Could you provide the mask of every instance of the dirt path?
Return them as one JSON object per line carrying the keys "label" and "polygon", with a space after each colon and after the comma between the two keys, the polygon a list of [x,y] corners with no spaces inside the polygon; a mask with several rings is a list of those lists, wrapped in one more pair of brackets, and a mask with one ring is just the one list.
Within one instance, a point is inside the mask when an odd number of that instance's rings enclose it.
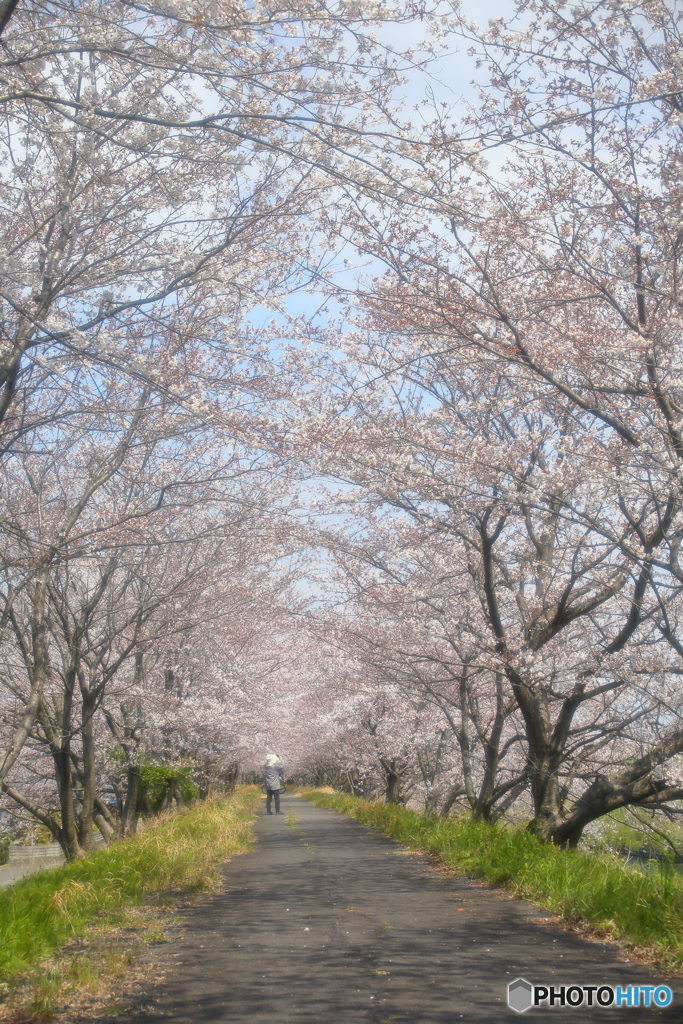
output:
{"label": "dirt path", "polygon": [[282,816],[258,817],[258,849],[226,865],[226,892],[209,897],[187,911],[183,937],[164,948],[163,958],[168,965],[165,982],[145,997],[146,1010],[134,1019],[140,1024],[349,1024],[456,1024],[460,1021],[493,1024],[503,1019],[528,1019],[539,1022],[570,1018],[581,1024],[621,1020],[683,1021],[683,983],[668,981],[676,993],[669,1009],[549,1009],[535,1008],[520,1017],[507,1007],[507,984],[521,975],[533,984],[623,985],[658,984],[652,971],[621,959],[611,945],[585,941],[542,922],[543,913],[525,902],[503,898],[485,888],[433,871],[423,858],[410,855],[391,840],[333,812],[316,809],[297,797],[285,796]]}

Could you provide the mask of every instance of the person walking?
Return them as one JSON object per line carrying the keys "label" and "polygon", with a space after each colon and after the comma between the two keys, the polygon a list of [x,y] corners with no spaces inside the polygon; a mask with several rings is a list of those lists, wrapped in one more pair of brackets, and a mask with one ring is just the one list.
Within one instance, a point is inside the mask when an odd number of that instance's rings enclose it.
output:
{"label": "person walking", "polygon": [[275,813],[280,815],[280,789],[282,785],[282,775],[284,771],[284,764],[279,758],[277,754],[269,753],[266,757],[265,765],[264,769],[265,773],[265,784],[267,795],[266,809],[268,814],[272,814],[271,806],[273,798],[275,802]]}

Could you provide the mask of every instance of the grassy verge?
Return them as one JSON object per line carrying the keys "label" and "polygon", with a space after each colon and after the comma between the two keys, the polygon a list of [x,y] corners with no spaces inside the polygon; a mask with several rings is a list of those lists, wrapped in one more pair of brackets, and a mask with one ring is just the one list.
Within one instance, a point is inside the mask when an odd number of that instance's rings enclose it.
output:
{"label": "grassy verge", "polygon": [[621,941],[664,969],[681,971],[683,967],[683,878],[665,863],[659,871],[642,872],[625,868],[613,857],[561,850],[542,844],[523,830],[500,825],[494,826],[473,822],[465,817],[443,821],[431,819],[403,808],[366,801],[342,794],[312,790],[300,794],[316,806],[337,810],[379,830],[411,848],[432,853],[448,868],[503,886],[514,894],[531,900],[561,918],[585,922],[601,934]]}
{"label": "grassy verge", "polygon": [[[144,829],[140,835],[91,854],[82,861],[31,876],[0,892],[0,995],[4,997],[4,1015],[28,1010],[36,1019],[49,1016],[68,991],[87,985],[94,991],[107,972],[121,973],[134,957],[134,948],[142,942],[163,941],[163,910],[178,903],[179,895],[210,890],[218,881],[217,864],[251,847],[250,822],[261,797],[256,787],[244,787],[229,799],[209,801]],[[112,941],[124,931],[127,942]]]}

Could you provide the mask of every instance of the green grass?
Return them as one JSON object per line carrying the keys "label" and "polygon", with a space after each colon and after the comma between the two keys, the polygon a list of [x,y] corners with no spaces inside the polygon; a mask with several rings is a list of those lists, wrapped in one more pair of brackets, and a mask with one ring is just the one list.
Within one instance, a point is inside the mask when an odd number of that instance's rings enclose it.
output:
{"label": "green grass", "polygon": [[441,821],[399,807],[366,801],[348,795],[312,790],[300,794],[316,806],[337,810],[381,831],[409,847],[436,855],[442,863],[452,869],[504,887],[518,896],[526,897],[561,918],[585,921],[601,933],[638,948],[661,967],[680,970],[683,966],[683,879],[667,864],[645,873],[625,867],[614,857],[562,850],[541,843],[524,830],[508,826],[475,823],[465,816]]}
{"label": "green grass", "polygon": [[261,796],[255,787],[244,787],[229,799],[207,801],[189,811],[146,829],[134,838],[112,844],[109,848],[88,855],[84,860],[33,875],[0,892],[0,982],[12,981],[25,975],[101,918],[127,907],[138,906],[153,896],[180,890],[194,892],[212,888],[217,878],[216,865],[232,855],[250,848],[251,836],[249,825]]}

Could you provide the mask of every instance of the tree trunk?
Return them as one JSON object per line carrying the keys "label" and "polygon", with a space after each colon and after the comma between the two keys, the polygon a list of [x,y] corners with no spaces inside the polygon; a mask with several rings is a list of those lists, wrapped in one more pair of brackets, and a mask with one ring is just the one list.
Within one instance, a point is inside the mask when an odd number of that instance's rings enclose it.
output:
{"label": "tree trunk", "polygon": [[169,785],[161,800],[158,813],[163,813],[172,809],[174,797],[174,785]]}
{"label": "tree trunk", "polygon": [[[32,633],[31,658],[27,660],[26,668],[30,683],[31,690],[18,726],[14,730],[11,746],[0,765],[0,782],[4,780],[20,754],[31,731],[41,703],[45,685],[49,675],[50,667],[49,657],[46,641],[46,609],[48,570],[45,566],[38,576],[32,598]],[[18,633],[20,629],[14,618],[10,615],[13,626]]]}
{"label": "tree trunk", "polygon": [[358,769],[350,769],[344,774],[341,788],[344,790],[357,797],[363,797],[363,787]]}
{"label": "tree trunk", "polygon": [[53,760],[60,805],[61,827],[61,836],[60,840],[66,859],[70,861],[83,858],[84,853],[80,840],[75,808],[75,799],[74,776],[72,765],[71,746],[73,697],[76,678],[75,666],[65,672],[62,702],[55,729],[52,722],[49,727],[53,737],[50,744]]}
{"label": "tree trunk", "polygon": [[557,821],[549,828],[547,837],[560,847],[575,848],[587,824],[626,805],[657,806],[666,801],[683,799],[683,787],[655,778],[653,773],[655,768],[683,750],[683,728],[677,730],[630,766],[608,777],[599,775],[574,805],[569,814]]}
{"label": "tree trunk", "polygon": [[3,781],[0,781],[0,793],[4,792],[20,806],[25,809],[48,829],[52,835],[55,841],[61,844],[62,831],[56,818],[46,809],[37,804],[28,797],[14,789],[15,788]]}
{"label": "tree trunk", "polygon": [[95,835],[93,830],[94,820],[94,812],[97,786],[94,731],[94,705],[86,685],[81,680],[82,702],[82,724],[81,728],[83,757],[82,768],[82,785],[83,789],[81,798],[82,804],[79,826],[79,835],[82,848],[87,851],[93,849],[95,845]]}
{"label": "tree trunk", "polygon": [[425,802],[425,808],[424,812],[426,817],[434,817],[437,815],[439,794],[439,788],[433,785],[429,789]]}
{"label": "tree trunk", "polygon": [[137,832],[138,816],[138,806],[140,791],[140,776],[139,767],[136,765],[129,764],[127,771],[127,785],[126,796],[121,826],[121,836],[126,837],[133,835]]}
{"label": "tree trunk", "polygon": [[183,808],[189,806],[188,802],[183,795],[179,787],[177,785],[172,788],[172,798],[178,808]]}
{"label": "tree trunk", "polygon": [[567,739],[576,710],[584,698],[585,686],[577,683],[571,694],[565,698],[554,728],[551,723],[548,701],[548,694],[543,691],[538,692],[510,668],[508,674],[516,700],[525,722],[525,730],[528,747],[527,754],[527,765],[534,807],[534,816],[526,828],[543,841],[550,841],[553,830],[563,819],[562,793],[557,774],[564,760]]}
{"label": "tree trunk", "polygon": [[95,823],[107,846],[116,836],[116,830],[106,816],[97,811],[93,817]]}
{"label": "tree trunk", "polygon": [[70,743],[69,738],[65,737],[63,747],[53,750],[53,759],[60,803],[61,827],[61,835],[59,841],[67,860],[71,861],[84,858],[84,851],[81,845],[74,804],[75,797],[72,768],[69,747]]}
{"label": "tree trunk", "polygon": [[2,33],[11,19],[14,12],[18,5],[19,0],[3,0],[0,3],[0,34]]}
{"label": "tree trunk", "polygon": [[446,820],[453,806],[458,798],[466,794],[465,787],[461,784],[457,784],[452,786],[446,799],[439,812],[439,817]]}
{"label": "tree trunk", "polygon": [[491,821],[494,805],[498,797],[496,782],[500,760],[500,746],[503,729],[507,715],[504,703],[503,678],[501,672],[496,672],[496,714],[488,737],[484,741],[484,751],[485,767],[483,780],[473,808],[473,820]]}
{"label": "tree trunk", "polygon": [[399,796],[400,776],[395,766],[395,761],[382,761],[382,765],[385,775],[385,802],[388,804],[394,804],[400,802]]}

